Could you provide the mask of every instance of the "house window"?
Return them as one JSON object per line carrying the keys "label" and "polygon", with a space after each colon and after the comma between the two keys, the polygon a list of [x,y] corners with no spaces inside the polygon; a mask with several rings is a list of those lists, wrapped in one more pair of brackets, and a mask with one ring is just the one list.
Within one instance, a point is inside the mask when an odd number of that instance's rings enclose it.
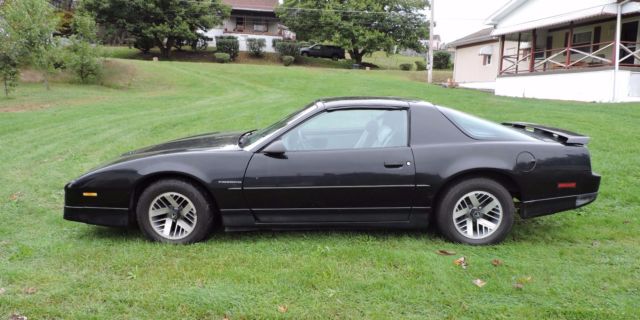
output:
{"label": "house window", "polygon": [[254,23],[253,27],[253,31],[258,32],[267,32],[268,30],[268,25],[266,20],[256,20]]}
{"label": "house window", "polygon": [[245,20],[244,17],[236,17],[236,25],[235,30],[238,31],[244,31]]}
{"label": "house window", "polygon": [[578,50],[591,53],[592,35],[592,31],[588,31],[586,32],[574,33],[573,38],[572,47]]}
{"label": "house window", "polygon": [[483,65],[491,65],[492,57],[491,55],[483,55]]}

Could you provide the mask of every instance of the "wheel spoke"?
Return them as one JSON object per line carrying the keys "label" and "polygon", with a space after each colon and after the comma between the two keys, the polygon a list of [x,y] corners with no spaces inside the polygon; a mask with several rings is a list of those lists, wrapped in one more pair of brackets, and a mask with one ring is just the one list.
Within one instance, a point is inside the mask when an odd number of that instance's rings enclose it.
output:
{"label": "wheel spoke", "polygon": [[171,194],[164,196],[164,198],[172,207],[177,208],[179,207],[179,205],[176,200],[175,200]]}
{"label": "wheel spoke", "polygon": [[179,220],[177,220],[177,225],[181,228],[187,233],[189,233],[193,230],[193,226],[188,224],[189,223],[181,219]]}
{"label": "wheel spoke", "polygon": [[497,226],[496,224],[485,219],[481,218],[482,219],[478,219],[477,222],[478,224],[483,226],[489,229],[489,231],[495,230]]}
{"label": "wheel spoke", "polygon": [[468,213],[468,210],[466,209],[461,209],[454,212],[454,217],[453,215],[454,220],[456,220],[460,217]]}
{"label": "wheel spoke", "polygon": [[171,229],[173,222],[173,220],[169,218],[168,217],[165,221],[164,227],[162,233],[164,235],[168,237],[170,235]]}
{"label": "wheel spoke", "polygon": [[466,231],[467,235],[472,236],[473,236],[473,222],[471,218],[467,218],[466,221]]}
{"label": "wheel spoke", "polygon": [[468,197],[471,202],[473,206],[474,207],[478,207],[480,206],[480,202],[477,197],[478,196],[474,193],[470,193]]}
{"label": "wheel spoke", "polygon": [[189,212],[190,214],[193,209],[194,209],[193,205],[189,202],[187,202],[187,203],[183,209],[182,208],[180,213],[182,216],[186,216]]}
{"label": "wheel spoke", "polygon": [[482,214],[486,214],[499,205],[499,203],[496,199],[492,199],[491,202],[490,202],[480,210]]}
{"label": "wheel spoke", "polygon": [[169,214],[170,212],[169,208],[160,208],[158,209],[152,209],[150,212],[150,217],[155,217],[161,215]]}

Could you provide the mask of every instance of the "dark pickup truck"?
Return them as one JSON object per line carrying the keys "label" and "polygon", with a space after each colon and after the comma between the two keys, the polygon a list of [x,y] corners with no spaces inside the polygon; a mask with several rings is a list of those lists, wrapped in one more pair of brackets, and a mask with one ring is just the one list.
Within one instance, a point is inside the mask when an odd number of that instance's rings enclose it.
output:
{"label": "dark pickup truck", "polygon": [[345,50],[338,46],[317,44],[309,47],[305,47],[300,49],[300,55],[305,56],[311,57],[330,58],[334,60],[343,59],[345,58]]}

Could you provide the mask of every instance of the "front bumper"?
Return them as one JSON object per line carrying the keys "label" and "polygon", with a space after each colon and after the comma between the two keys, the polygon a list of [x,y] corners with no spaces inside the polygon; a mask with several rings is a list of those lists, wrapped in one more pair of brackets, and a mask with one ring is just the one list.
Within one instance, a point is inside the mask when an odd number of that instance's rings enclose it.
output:
{"label": "front bumper", "polygon": [[123,208],[93,207],[87,207],[65,206],[64,209],[64,219],[71,221],[81,222],[89,224],[114,227],[127,227],[129,224],[129,208]]}
{"label": "front bumper", "polygon": [[542,199],[529,201],[521,202],[519,208],[520,216],[523,218],[530,218],[547,215],[555,213],[578,208],[586,205],[596,200],[598,192],[588,193],[576,195],[553,198]]}

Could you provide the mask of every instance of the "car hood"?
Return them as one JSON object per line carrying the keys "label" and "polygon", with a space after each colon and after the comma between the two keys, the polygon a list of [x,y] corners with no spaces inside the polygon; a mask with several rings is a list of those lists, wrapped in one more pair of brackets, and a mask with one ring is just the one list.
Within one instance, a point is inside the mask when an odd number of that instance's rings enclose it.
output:
{"label": "car hood", "polygon": [[170,153],[204,149],[211,150],[239,150],[238,141],[242,133],[240,132],[225,133],[213,132],[179,139],[143,148],[125,153],[121,156],[128,156],[151,153]]}

